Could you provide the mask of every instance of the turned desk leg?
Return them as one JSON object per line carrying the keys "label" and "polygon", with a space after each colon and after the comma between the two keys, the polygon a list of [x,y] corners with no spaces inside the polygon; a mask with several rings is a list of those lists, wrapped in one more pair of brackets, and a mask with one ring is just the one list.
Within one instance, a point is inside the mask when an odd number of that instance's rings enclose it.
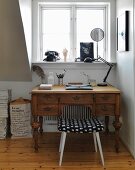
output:
{"label": "turned desk leg", "polygon": [[114,120],[113,125],[115,129],[115,146],[116,152],[119,152],[119,130],[121,126],[121,124],[119,120],[119,115],[116,115],[115,118],[115,122]]}
{"label": "turned desk leg", "polygon": [[37,122],[37,116],[34,117],[34,122],[32,123],[33,135],[34,144],[35,152],[38,152],[38,130],[40,126],[40,124],[41,123]]}
{"label": "turned desk leg", "polygon": [[43,132],[43,116],[39,116],[40,128],[39,130],[41,135]]}
{"label": "turned desk leg", "polygon": [[108,135],[109,131],[109,116],[105,116],[105,131]]}

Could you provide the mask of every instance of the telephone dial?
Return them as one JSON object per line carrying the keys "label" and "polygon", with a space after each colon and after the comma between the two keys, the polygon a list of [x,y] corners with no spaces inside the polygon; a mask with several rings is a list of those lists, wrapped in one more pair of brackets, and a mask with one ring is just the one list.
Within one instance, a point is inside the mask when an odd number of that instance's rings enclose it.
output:
{"label": "telephone dial", "polygon": [[42,61],[55,61],[61,59],[59,57],[59,53],[55,51],[47,51],[46,53],[45,51],[45,56],[48,56]]}

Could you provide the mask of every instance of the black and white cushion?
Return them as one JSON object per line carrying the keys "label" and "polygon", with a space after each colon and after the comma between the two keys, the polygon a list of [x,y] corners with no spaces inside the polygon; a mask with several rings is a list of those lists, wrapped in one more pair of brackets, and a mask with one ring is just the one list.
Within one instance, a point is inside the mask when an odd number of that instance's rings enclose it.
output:
{"label": "black and white cushion", "polygon": [[72,119],[60,117],[58,119],[58,130],[61,131],[68,132],[83,133],[87,133],[98,132],[103,131],[104,127],[104,126],[100,120],[99,120],[95,117],[90,118],[86,119]]}

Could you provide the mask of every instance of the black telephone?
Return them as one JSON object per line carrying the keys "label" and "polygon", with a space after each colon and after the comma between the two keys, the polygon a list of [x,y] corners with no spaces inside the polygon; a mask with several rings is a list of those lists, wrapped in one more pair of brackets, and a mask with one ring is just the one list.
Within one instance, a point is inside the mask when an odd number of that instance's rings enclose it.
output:
{"label": "black telephone", "polygon": [[49,51],[45,52],[46,57],[47,56],[43,61],[55,61],[61,59],[59,57],[59,53],[55,51]]}

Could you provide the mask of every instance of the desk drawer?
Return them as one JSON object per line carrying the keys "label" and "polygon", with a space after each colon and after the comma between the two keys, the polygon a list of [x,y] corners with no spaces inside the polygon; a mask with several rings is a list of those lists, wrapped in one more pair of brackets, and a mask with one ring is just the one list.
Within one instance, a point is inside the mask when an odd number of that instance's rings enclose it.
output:
{"label": "desk drawer", "polygon": [[96,115],[114,115],[115,111],[115,106],[112,104],[107,104],[109,105],[103,104],[100,104],[96,105],[96,109],[95,107],[96,111]]}
{"label": "desk drawer", "polygon": [[38,108],[38,113],[39,111],[41,115],[42,112],[42,115],[58,115],[58,106],[56,105],[39,105]]}
{"label": "desk drawer", "polygon": [[61,95],[60,99],[60,103],[67,104],[73,104],[71,103],[76,104],[89,104],[93,103],[93,94],[67,94],[65,95]]}
{"label": "desk drawer", "polygon": [[96,103],[115,103],[115,94],[96,94]]}
{"label": "desk drawer", "polygon": [[42,94],[41,96],[41,94],[37,96],[37,99],[39,104],[57,104],[58,102],[58,96],[53,94]]}

